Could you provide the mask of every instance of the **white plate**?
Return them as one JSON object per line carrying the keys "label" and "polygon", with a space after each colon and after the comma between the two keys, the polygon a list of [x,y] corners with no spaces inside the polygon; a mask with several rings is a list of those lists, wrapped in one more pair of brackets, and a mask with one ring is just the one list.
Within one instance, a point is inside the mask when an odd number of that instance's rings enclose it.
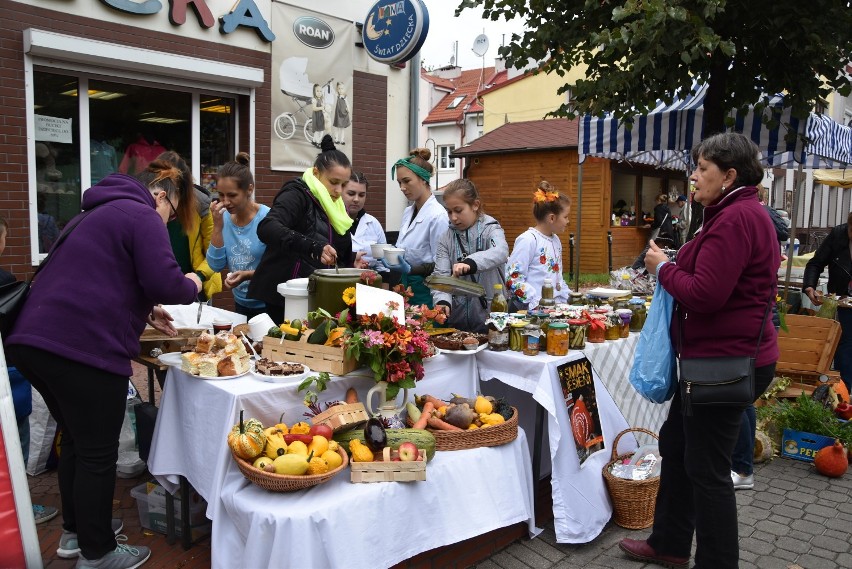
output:
{"label": "white plate", "polygon": [[187,374],[189,376],[195,378],[206,380],[226,380],[238,378],[244,376],[249,373],[250,369],[240,374],[227,376],[206,376]]}
{"label": "white plate", "polygon": [[473,355],[482,351],[488,348],[488,343],[480,344],[477,349],[473,350],[469,350],[465,349],[461,350],[453,350],[438,348],[436,346],[437,353],[444,354]]}
{"label": "white plate", "polygon": [[[304,368],[304,372],[298,374],[278,376],[271,376],[258,373],[255,369],[256,362],[252,361],[251,366],[252,375],[258,379],[266,382],[277,383],[287,383],[300,381],[312,373],[308,366],[301,364]],[[275,362],[278,363],[298,363],[296,362]]]}
{"label": "white plate", "polygon": [[624,290],[605,288],[596,288],[591,290],[587,291],[587,294],[591,296],[605,298],[621,297],[624,296],[628,297],[632,296],[632,290]]}
{"label": "white plate", "polygon": [[168,365],[177,367],[181,367],[181,352],[171,352],[169,353],[164,353],[158,356],[158,360],[165,365]]}

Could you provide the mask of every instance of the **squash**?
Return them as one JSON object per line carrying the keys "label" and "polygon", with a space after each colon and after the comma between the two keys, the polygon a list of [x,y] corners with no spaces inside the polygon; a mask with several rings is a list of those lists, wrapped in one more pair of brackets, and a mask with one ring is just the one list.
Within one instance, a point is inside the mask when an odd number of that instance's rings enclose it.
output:
{"label": "squash", "polygon": [[493,413],[487,414],[483,413],[479,415],[479,419],[483,426],[492,426],[500,424],[505,422],[503,416],[497,413]]}
{"label": "squash", "polygon": [[232,451],[240,458],[248,460],[252,460],[262,453],[266,440],[262,423],[258,419],[251,418],[245,421],[243,419],[244,410],[240,410],[240,422],[234,426],[228,436],[227,442]]}
{"label": "squash", "polygon": [[840,477],[845,473],[848,467],[848,458],[847,453],[840,441],[836,439],[833,445],[826,446],[818,451],[814,458],[814,465],[819,473],[829,477]]}
{"label": "squash", "polygon": [[343,345],[344,338],[344,334],[346,331],[346,327],[335,327],[329,331],[328,336],[324,344],[326,346],[333,346],[337,347]]}
{"label": "squash", "polygon": [[290,428],[290,434],[310,434],[311,425],[305,422],[299,422],[295,424]]}
{"label": "squash", "polygon": [[274,426],[278,429],[281,430],[283,435],[289,434],[289,428],[287,424],[283,422],[283,418],[286,412],[282,412],[279,418],[279,419],[278,423]]}
{"label": "squash", "polygon": [[286,431],[283,431],[276,425],[265,430],[266,440],[264,451],[264,455],[269,458],[274,460],[276,458],[287,453],[287,444],[285,440]]}
{"label": "squash", "polygon": [[[396,451],[403,442],[413,442],[417,448],[425,449],[427,462],[434,457],[436,449],[436,441],[433,434],[426,430],[420,429],[386,429],[387,441],[387,446]],[[345,447],[347,447],[350,441],[354,439],[364,442],[364,436],[363,429],[350,429],[352,430],[338,432],[334,434],[333,439]]]}
{"label": "squash", "polygon": [[489,414],[493,412],[493,404],[487,399],[480,395],[475,399],[474,409],[479,415],[485,414]]}
{"label": "squash", "polygon": [[372,462],[374,458],[373,452],[363,443],[358,439],[353,439],[349,441],[349,448],[352,459],[355,462]]}

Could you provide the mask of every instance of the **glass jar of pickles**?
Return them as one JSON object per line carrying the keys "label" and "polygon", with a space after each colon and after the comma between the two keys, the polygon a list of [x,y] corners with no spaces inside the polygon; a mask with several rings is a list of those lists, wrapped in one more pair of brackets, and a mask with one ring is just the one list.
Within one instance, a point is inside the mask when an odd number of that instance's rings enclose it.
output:
{"label": "glass jar of pickles", "polygon": [[515,351],[523,351],[523,330],[526,325],[526,321],[516,321],[509,324],[509,349]]}
{"label": "glass jar of pickles", "polygon": [[541,329],[539,325],[531,323],[524,326],[523,331],[523,355],[534,356],[538,355],[541,341]]}
{"label": "glass jar of pickles", "polygon": [[551,322],[548,327],[547,338],[547,354],[554,356],[563,356],[567,355],[569,348],[569,333],[568,324],[564,322]]}
{"label": "glass jar of pickles", "polygon": [[577,306],[581,306],[585,304],[584,301],[583,294],[579,292],[571,292],[569,295],[569,301],[570,305]]}
{"label": "glass jar of pickles", "polygon": [[630,328],[630,324],[632,317],[632,312],[626,308],[616,309],[616,314],[620,321],[619,326],[619,334],[620,338],[625,338],[629,337]]}
{"label": "glass jar of pickles", "polygon": [[605,333],[606,327],[605,318],[600,315],[591,315],[590,325],[587,331],[586,340],[591,343],[602,343],[606,341]]}
{"label": "glass jar of pickles", "polygon": [[647,316],[647,312],[644,299],[640,298],[634,298],[630,300],[629,305],[632,315],[629,326],[630,332],[637,332],[641,331]]}
{"label": "glass jar of pickles", "polygon": [[620,319],[615,313],[611,313],[605,316],[605,340],[618,340],[620,337]]}
{"label": "glass jar of pickles", "polygon": [[569,349],[576,350],[581,350],[585,348],[586,332],[590,322],[584,318],[580,318],[576,319],[568,319],[569,331]]}

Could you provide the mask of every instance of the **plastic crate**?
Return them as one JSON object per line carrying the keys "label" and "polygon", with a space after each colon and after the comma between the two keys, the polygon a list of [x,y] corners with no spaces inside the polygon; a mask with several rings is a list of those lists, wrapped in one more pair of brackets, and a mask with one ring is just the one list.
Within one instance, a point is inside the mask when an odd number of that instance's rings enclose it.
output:
{"label": "plastic crate", "polygon": [[[142,527],[165,535],[167,529],[166,506],[166,490],[156,482],[152,481],[135,486],[131,491],[131,495],[136,500]],[[191,537],[193,541],[202,536],[207,535],[211,532],[212,524],[205,516],[207,506],[206,501],[194,490],[190,490],[190,511]],[[181,499],[176,495],[174,500],[176,536],[181,536]]]}

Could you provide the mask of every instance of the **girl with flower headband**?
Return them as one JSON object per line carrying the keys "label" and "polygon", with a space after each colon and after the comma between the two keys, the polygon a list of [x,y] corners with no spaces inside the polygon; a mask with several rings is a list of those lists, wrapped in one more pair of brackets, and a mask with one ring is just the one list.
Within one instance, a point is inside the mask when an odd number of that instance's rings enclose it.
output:
{"label": "girl with flower headband", "polygon": [[487,330],[485,322],[489,315],[489,307],[495,284],[502,284],[509,250],[504,231],[497,220],[483,212],[480,196],[473,182],[467,179],[459,179],[449,183],[445,188],[443,198],[451,226],[438,243],[434,274],[454,277],[479,283],[484,287],[486,296],[480,298],[464,295],[455,295],[437,290],[431,290],[436,308],[442,308],[449,316],[446,325],[466,331],[483,333]]}
{"label": "girl with flower headband", "polygon": [[534,204],[533,213],[537,223],[516,238],[509,260],[506,279],[506,287],[515,306],[520,305],[529,309],[537,308],[541,298],[541,290],[545,278],[550,278],[554,288],[554,299],[558,302],[567,302],[570,290],[562,274],[562,245],[558,234],[564,231],[569,221],[571,201],[569,197],[560,193],[549,182],[541,181],[533,195]]}
{"label": "girl with flower headband", "polygon": [[446,233],[448,226],[447,213],[432,193],[429,183],[434,169],[430,163],[431,153],[428,148],[416,148],[410,152],[408,156],[397,161],[392,168],[391,173],[396,179],[403,194],[413,204],[406,208],[403,214],[396,246],[405,250],[398,265],[388,265],[383,258],[382,263],[392,271],[402,273],[401,283],[410,288],[414,294],[410,304],[424,304],[432,308],[433,301],[430,289],[424,284],[424,279],[432,273],[439,239]]}

